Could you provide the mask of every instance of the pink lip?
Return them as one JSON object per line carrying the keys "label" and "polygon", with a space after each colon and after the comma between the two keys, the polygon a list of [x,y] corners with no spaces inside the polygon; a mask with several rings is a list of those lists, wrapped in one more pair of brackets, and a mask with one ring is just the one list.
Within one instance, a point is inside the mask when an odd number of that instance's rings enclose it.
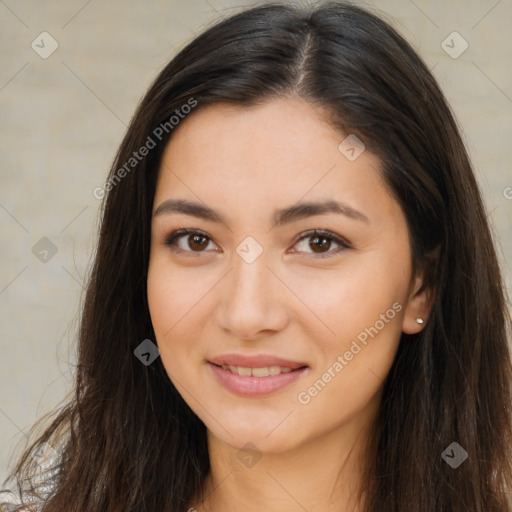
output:
{"label": "pink lip", "polygon": [[238,354],[225,354],[227,355],[218,356],[211,359],[208,362],[218,366],[227,365],[251,368],[258,368],[272,366],[288,367],[294,370],[308,365],[307,364],[284,359],[275,356],[269,355],[246,356]]}
{"label": "pink lip", "polygon": [[[270,394],[279,391],[301,377],[308,369],[307,365],[271,356],[262,355],[250,357],[233,354],[214,358],[207,363],[212,370],[218,382],[231,392],[242,396],[253,397],[257,397]],[[288,367],[293,369],[293,371],[273,376],[259,377],[237,375],[228,370],[224,370],[221,365],[228,365],[254,368],[272,366]]]}

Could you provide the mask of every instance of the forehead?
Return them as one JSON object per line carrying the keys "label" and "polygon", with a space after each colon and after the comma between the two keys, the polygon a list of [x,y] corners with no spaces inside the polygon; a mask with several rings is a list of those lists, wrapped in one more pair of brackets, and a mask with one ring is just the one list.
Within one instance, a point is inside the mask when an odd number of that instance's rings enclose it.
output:
{"label": "forehead", "polygon": [[173,133],[162,158],[154,204],[171,196],[179,196],[215,204],[218,208],[236,203],[253,212],[305,200],[336,199],[370,212],[395,207],[382,177],[379,159],[367,150],[352,162],[339,150],[339,145],[347,136],[329,125],[324,113],[299,98],[272,99],[265,104],[250,108],[221,103],[201,107],[182,122]]}

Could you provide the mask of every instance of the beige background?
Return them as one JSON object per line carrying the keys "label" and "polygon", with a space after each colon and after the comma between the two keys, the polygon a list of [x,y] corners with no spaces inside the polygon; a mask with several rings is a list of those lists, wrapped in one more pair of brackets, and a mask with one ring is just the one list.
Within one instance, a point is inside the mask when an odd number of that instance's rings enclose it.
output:
{"label": "beige background", "polygon": [[[53,408],[70,389],[79,304],[83,294],[82,283],[95,242],[99,203],[91,191],[102,184],[135,106],[154,77],[175,52],[212,21],[243,6],[257,5],[245,0],[155,0],[151,1],[91,0],[56,1],[0,0],[0,127],[1,131],[0,150],[0,327],[1,331],[0,478],[4,479],[16,445],[24,440],[36,418]],[[435,0],[390,0],[355,4],[377,7],[422,55],[435,74],[455,112],[464,134],[496,233],[509,293],[512,287],[512,171],[512,71],[510,67],[512,0]],[[467,50],[455,60],[444,51],[440,43],[455,30],[470,44]],[[44,30],[58,42],[58,49],[45,60],[30,47]],[[45,264],[31,250],[42,237],[47,237],[58,250]]]}

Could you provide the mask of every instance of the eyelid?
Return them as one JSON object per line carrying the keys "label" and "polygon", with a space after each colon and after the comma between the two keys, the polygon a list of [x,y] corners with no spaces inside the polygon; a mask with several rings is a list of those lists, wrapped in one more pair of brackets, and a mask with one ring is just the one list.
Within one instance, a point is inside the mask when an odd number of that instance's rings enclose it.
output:
{"label": "eyelid", "polygon": [[[294,246],[302,240],[316,236],[324,237],[330,239],[340,246],[338,249],[330,250],[324,253],[316,253],[312,252],[307,254],[315,255],[316,258],[328,257],[333,255],[344,249],[352,249],[353,247],[349,241],[343,237],[331,231],[323,229],[312,229],[302,233],[293,241],[292,246]],[[290,251],[293,252],[298,253],[301,251]]]}
{"label": "eyelid", "polygon": [[[164,244],[169,246],[173,246],[178,239],[187,235],[199,235],[204,237],[211,241],[218,246],[214,239],[207,233],[199,229],[183,228],[174,231],[169,234],[164,240]],[[180,249],[176,249],[175,248],[176,252],[193,254],[200,255],[203,251],[184,251]]]}
{"label": "eyelid", "polygon": [[[316,236],[328,238],[340,246],[338,249],[328,251],[324,253],[316,253],[312,252],[307,254],[315,255],[314,258],[325,258],[337,253],[341,250],[346,249],[352,249],[353,247],[351,243],[343,237],[331,231],[323,229],[312,229],[301,233],[293,240],[292,247],[293,247],[302,240]],[[165,245],[172,246],[175,242],[175,241],[184,236],[197,234],[206,238],[218,246],[214,239],[207,233],[199,229],[191,228],[183,228],[174,231],[167,236],[164,241]],[[179,248],[176,252],[193,254],[198,255],[207,251],[184,251]],[[292,250],[291,253],[300,253],[301,251]]]}

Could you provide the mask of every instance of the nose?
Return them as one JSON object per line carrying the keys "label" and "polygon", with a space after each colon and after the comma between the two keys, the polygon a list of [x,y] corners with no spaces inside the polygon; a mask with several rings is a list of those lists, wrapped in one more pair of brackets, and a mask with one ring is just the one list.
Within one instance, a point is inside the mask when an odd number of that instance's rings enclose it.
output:
{"label": "nose", "polygon": [[236,254],[234,256],[234,266],[225,278],[223,285],[220,289],[221,297],[217,304],[216,315],[217,325],[225,332],[236,338],[246,340],[255,340],[262,336],[284,329],[289,321],[289,314],[287,306],[287,292],[286,288],[270,269],[264,253],[250,264]]}

